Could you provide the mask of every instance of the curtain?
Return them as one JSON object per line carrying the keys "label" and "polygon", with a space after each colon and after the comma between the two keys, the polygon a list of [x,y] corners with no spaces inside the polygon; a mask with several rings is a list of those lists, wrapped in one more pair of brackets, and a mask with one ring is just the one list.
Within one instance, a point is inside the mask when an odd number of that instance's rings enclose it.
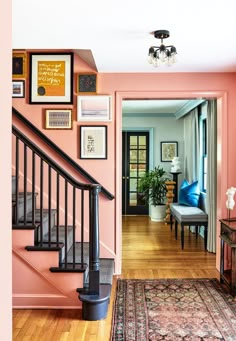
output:
{"label": "curtain", "polygon": [[[185,149],[184,172],[184,176],[190,183],[199,179],[199,166],[200,152],[199,129],[199,121],[198,108],[195,108],[184,117],[184,129]],[[193,234],[196,230],[196,227],[191,225],[190,229]]]}
{"label": "curtain", "polygon": [[185,150],[184,171],[184,177],[190,182],[198,180],[199,176],[199,160],[200,156],[199,139],[199,133],[198,112],[198,108],[196,108],[193,110],[183,118],[184,120],[184,133],[185,147],[184,145]]}
{"label": "curtain", "polygon": [[208,234],[207,251],[216,253],[216,212],[217,202],[216,204],[217,196],[217,104],[216,100],[209,100],[207,103],[207,138],[208,136],[207,145],[207,197],[208,219]]}

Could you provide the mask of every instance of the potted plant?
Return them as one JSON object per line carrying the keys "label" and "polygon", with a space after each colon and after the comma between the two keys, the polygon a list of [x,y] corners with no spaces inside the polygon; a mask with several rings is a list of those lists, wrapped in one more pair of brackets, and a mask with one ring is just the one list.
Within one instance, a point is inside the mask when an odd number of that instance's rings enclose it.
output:
{"label": "potted plant", "polygon": [[165,170],[159,166],[151,170],[147,171],[144,175],[139,181],[138,190],[142,195],[145,200],[151,205],[151,221],[164,221],[166,206],[165,208],[166,196],[166,186],[165,182],[169,180],[169,179]]}

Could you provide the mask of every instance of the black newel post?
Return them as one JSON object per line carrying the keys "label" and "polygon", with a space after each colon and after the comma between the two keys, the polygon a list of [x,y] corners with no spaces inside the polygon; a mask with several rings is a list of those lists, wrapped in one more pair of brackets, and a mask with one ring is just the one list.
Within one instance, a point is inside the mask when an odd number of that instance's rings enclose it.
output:
{"label": "black newel post", "polygon": [[99,258],[99,212],[98,197],[101,190],[101,185],[95,185],[90,192],[90,197],[89,201],[90,209],[90,214],[89,219],[90,223],[89,228],[89,290],[90,294],[99,295],[99,281],[100,283],[99,272],[100,267]]}
{"label": "black newel post", "polygon": [[79,293],[79,298],[82,303],[82,317],[84,320],[93,321],[100,320],[105,318],[107,314],[110,296],[111,284],[100,284],[100,272],[99,249],[99,212],[98,203],[99,193],[101,190],[101,185],[91,185],[89,193],[89,216],[90,220],[89,223],[89,284],[88,288],[84,288],[85,290],[77,290]]}

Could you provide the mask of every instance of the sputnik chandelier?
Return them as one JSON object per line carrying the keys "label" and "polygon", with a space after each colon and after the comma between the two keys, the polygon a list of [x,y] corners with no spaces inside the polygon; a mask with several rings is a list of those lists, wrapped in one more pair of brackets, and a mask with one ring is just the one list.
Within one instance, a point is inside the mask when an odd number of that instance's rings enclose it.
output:
{"label": "sputnik chandelier", "polygon": [[149,48],[148,61],[151,65],[152,63],[154,67],[157,67],[162,64],[173,65],[176,61],[176,56],[177,52],[175,47],[173,45],[165,46],[163,43],[163,39],[169,38],[170,34],[168,30],[156,30],[158,31],[154,31],[154,37],[158,39],[161,39],[161,45],[159,46],[152,46]]}

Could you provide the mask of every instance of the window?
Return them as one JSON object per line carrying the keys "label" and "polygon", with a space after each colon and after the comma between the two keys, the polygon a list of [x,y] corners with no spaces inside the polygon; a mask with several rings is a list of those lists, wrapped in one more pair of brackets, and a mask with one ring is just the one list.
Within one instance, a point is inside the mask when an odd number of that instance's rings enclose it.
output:
{"label": "window", "polygon": [[201,113],[200,116],[200,178],[201,190],[205,192],[206,192],[207,188],[207,118],[205,113]]}

